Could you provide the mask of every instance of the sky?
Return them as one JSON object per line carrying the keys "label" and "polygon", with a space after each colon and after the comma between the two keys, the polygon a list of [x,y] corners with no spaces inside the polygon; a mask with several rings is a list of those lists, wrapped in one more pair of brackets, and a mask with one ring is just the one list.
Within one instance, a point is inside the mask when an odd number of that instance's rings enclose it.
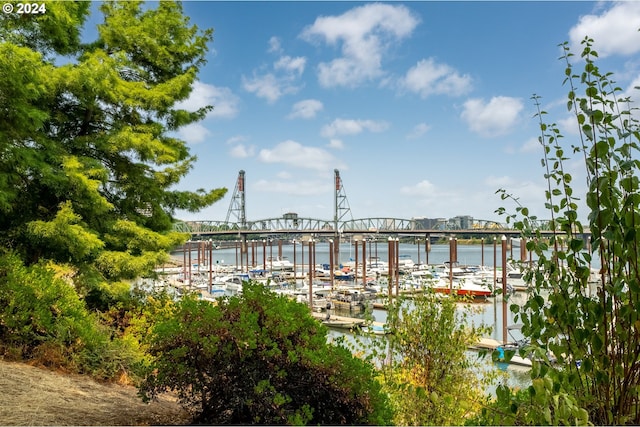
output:
{"label": "sky", "polygon": [[[179,105],[191,109],[213,104],[214,110],[202,121],[178,132],[199,160],[178,188],[187,190],[227,187],[225,198],[198,213],[176,212],[176,217],[185,220],[226,220],[239,171],[244,170],[247,221],[278,217],[291,211],[305,218],[332,219],[334,214],[334,169],[339,170],[353,219],[381,217],[410,219],[415,217],[448,218],[463,214],[486,220],[504,220],[494,211],[502,206],[513,212],[516,205],[500,199],[496,191],[504,187],[540,218],[550,218],[544,207],[545,178],[533,95],[538,96],[547,121],[557,123],[568,144],[577,141],[576,125],[566,109],[567,93],[560,43],[569,42],[578,58],[584,36],[594,38],[601,71],[610,71],[625,94],[638,97],[634,86],[640,86],[640,2],[409,1],[377,2],[320,1],[257,2],[185,1],[184,11],[195,26],[214,29],[213,41],[191,97]],[[582,163],[578,157],[567,163],[576,185],[575,192],[582,195],[586,188]]]}

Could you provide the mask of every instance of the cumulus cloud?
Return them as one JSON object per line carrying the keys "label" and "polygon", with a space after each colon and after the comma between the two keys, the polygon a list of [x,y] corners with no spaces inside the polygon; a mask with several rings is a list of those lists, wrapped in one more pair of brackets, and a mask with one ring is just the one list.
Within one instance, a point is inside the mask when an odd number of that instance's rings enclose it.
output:
{"label": "cumulus cloud", "polygon": [[247,146],[243,144],[236,144],[230,149],[229,153],[231,157],[238,158],[246,158],[251,157],[255,155],[255,150],[256,150],[255,146]]}
{"label": "cumulus cloud", "polygon": [[185,141],[190,144],[196,144],[205,141],[207,137],[211,135],[210,131],[200,123],[194,123],[183,127],[179,129],[177,133],[179,138]]}
{"label": "cumulus cloud", "polygon": [[471,99],[465,102],[461,116],[463,120],[467,123],[471,130],[485,137],[492,137],[504,135],[508,133],[513,129],[519,118],[519,114],[523,109],[523,104],[521,99],[503,96],[493,97],[487,104],[481,99]]}
{"label": "cumulus cloud", "polygon": [[268,52],[279,53],[283,52],[282,51],[280,38],[273,36],[269,39],[268,45],[269,43],[269,47]]}
{"label": "cumulus cloud", "polygon": [[297,118],[306,119],[310,119],[316,117],[317,113],[323,110],[324,106],[320,101],[313,99],[308,99],[296,103],[293,105],[291,113],[287,117],[291,119]]}
{"label": "cumulus cloud", "polygon": [[435,187],[432,183],[427,180],[423,180],[412,186],[404,186],[400,188],[400,193],[405,195],[421,197],[434,195]]}
{"label": "cumulus cloud", "polygon": [[419,124],[415,126],[412,130],[407,136],[407,138],[411,139],[415,139],[420,137],[429,131],[431,127],[425,123],[419,123]]}
{"label": "cumulus cloud", "polygon": [[230,138],[226,141],[226,144],[231,146],[229,153],[231,157],[238,158],[246,158],[255,156],[256,149],[255,145],[247,145],[243,143],[249,139],[243,135],[237,135]]}
{"label": "cumulus cloud", "polygon": [[243,88],[247,91],[254,94],[259,97],[265,99],[270,103],[274,103],[284,95],[296,93],[299,89],[299,88],[292,84],[291,79],[287,77],[283,78],[279,78],[275,74],[269,73],[262,75],[256,75],[255,72],[253,78],[242,77]]}
{"label": "cumulus cloud", "polygon": [[331,61],[318,64],[318,78],[321,85],[325,87],[342,86],[354,87],[362,83],[382,77],[384,73],[382,67],[383,57],[390,46],[409,36],[420,21],[404,5],[396,5],[373,3],[354,8],[338,16],[326,16],[318,17],[313,24],[304,29],[300,36],[304,39],[311,42],[319,40],[333,46],[341,43],[342,56]]}
{"label": "cumulus cloud", "polygon": [[418,94],[424,99],[431,95],[445,95],[458,96],[469,92],[472,84],[472,80],[470,76],[461,74],[451,67],[445,64],[438,64],[434,59],[430,58],[421,60],[413,67],[409,69],[405,76],[400,81],[400,86],[405,89]]}
{"label": "cumulus cloud", "polygon": [[281,56],[273,63],[273,72],[258,72],[254,69],[252,77],[242,76],[242,85],[245,90],[267,100],[270,103],[274,103],[284,95],[289,94],[297,93],[301,88],[296,84],[306,68],[306,58],[302,57],[293,57],[282,55],[283,50],[280,41],[277,37],[270,37],[268,52],[280,54]]}
{"label": "cumulus cloud", "polygon": [[302,57],[297,57],[283,56],[274,63],[274,69],[279,70],[283,70],[288,73],[293,73],[301,76],[304,71],[306,63],[306,58]]}
{"label": "cumulus cloud", "polygon": [[310,169],[320,171],[326,171],[336,168],[343,169],[347,168],[344,164],[327,151],[321,148],[305,146],[293,140],[287,140],[278,144],[271,149],[262,149],[258,155],[258,159],[265,163],[282,163],[299,168]]}
{"label": "cumulus cloud", "polygon": [[338,139],[332,138],[329,143],[328,146],[331,148],[340,150],[344,148],[344,145],[343,141]]}
{"label": "cumulus cloud", "polygon": [[321,131],[321,136],[331,138],[335,136],[344,135],[353,135],[358,134],[366,130],[372,132],[381,132],[387,130],[389,127],[389,123],[382,121],[366,120],[336,119],[330,124],[323,127]]}
{"label": "cumulus cloud", "polygon": [[600,58],[612,55],[630,55],[640,51],[640,15],[640,2],[634,1],[624,1],[622,2],[613,2],[611,7],[605,10],[600,15],[594,14],[582,16],[579,21],[569,32],[570,40],[575,52],[579,52],[582,40],[587,36],[594,40],[594,47]]}
{"label": "cumulus cloud", "polygon": [[207,106],[214,106],[213,110],[207,114],[207,118],[222,118],[227,119],[236,117],[238,113],[239,98],[228,88],[224,87],[218,87],[197,81],[193,85],[193,90],[187,99],[176,104],[176,108],[190,111],[194,111]]}
{"label": "cumulus cloud", "polygon": [[543,152],[540,150],[542,150],[540,142],[539,142],[537,137],[532,137],[523,143],[519,151],[527,153],[532,152]]}

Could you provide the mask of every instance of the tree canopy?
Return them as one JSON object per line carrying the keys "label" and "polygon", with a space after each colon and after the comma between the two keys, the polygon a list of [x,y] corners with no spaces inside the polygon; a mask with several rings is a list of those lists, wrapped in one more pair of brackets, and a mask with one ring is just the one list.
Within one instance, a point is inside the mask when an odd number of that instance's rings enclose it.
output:
{"label": "tree canopy", "polygon": [[168,249],[184,240],[186,236],[171,231],[175,210],[196,211],[217,201],[225,194],[226,189],[178,191],[175,185],[188,173],[195,160],[185,142],[173,136],[179,128],[201,119],[212,106],[189,112],[175,106],[189,96],[212,38],[212,30],[202,30],[190,24],[178,2],[160,2],[154,10],[137,1],[104,2],[100,7],[104,20],[98,27],[96,40],[81,40],[80,34],[90,12],[91,2],[46,2],[47,13],[36,15],[0,14],[0,134],[0,246],[16,252],[28,265],[44,259],[96,273],[110,280],[135,277],[150,270],[165,259]]}

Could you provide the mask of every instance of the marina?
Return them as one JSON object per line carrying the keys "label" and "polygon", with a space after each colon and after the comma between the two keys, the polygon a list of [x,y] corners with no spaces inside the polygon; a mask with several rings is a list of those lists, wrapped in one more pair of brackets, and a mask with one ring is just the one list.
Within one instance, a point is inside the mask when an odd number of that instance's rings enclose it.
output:
{"label": "marina", "polygon": [[[505,364],[504,350],[515,350],[522,337],[519,330],[510,328],[516,321],[508,308],[510,304],[525,304],[527,293],[522,273],[513,262],[513,248],[519,249],[514,242],[490,245],[441,243],[431,244],[426,249],[423,244],[389,239],[364,243],[344,242],[339,246],[340,262],[333,261],[334,248],[332,241],[304,242],[274,240],[254,245],[257,251],[249,253],[249,261],[241,262],[239,242],[206,246],[206,242],[193,242],[172,254],[172,263],[157,268],[158,279],[152,281],[153,286],[161,286],[177,295],[186,292],[196,292],[203,299],[215,302],[219,297],[236,295],[242,292],[242,281],[252,280],[262,283],[273,291],[307,305],[315,318],[330,328],[331,336],[338,337],[361,332],[381,336],[390,332],[386,326],[387,317],[386,306],[389,296],[394,298],[400,295],[408,297],[424,292],[465,295],[473,306],[473,314],[467,319],[472,326],[491,326],[491,335],[481,338],[470,350],[497,354],[496,362],[502,365],[530,367],[531,361],[518,355],[511,357]],[[509,298],[508,305],[503,298],[503,293]]]}

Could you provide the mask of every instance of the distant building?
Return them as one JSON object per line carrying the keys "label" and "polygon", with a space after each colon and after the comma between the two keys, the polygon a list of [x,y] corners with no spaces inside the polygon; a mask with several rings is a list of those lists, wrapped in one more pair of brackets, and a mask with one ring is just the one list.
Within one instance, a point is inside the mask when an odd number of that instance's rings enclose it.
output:
{"label": "distant building", "polygon": [[451,218],[438,218],[416,217],[411,219],[416,222],[416,227],[420,229],[431,230],[439,230],[472,229],[473,227],[474,220],[472,216],[465,215],[463,216],[458,216]]}

